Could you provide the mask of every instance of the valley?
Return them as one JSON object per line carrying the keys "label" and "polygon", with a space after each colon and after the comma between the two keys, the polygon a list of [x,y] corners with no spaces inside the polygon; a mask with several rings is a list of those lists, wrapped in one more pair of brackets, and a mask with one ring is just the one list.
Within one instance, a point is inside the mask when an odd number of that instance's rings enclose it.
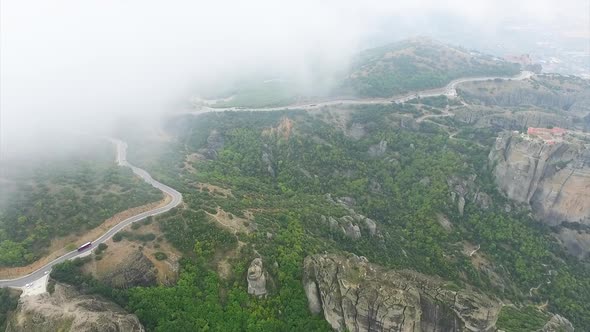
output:
{"label": "valley", "polygon": [[[200,105],[194,110],[170,115],[158,132],[149,127],[123,133],[116,143],[118,165],[130,167],[136,175],[173,197],[165,206],[132,216],[93,242],[93,254],[70,261],[77,253],[62,257],[51,273],[54,291],[20,302],[7,326],[23,331],[23,312],[39,312],[30,303],[37,301],[50,312],[66,297],[69,303],[79,303],[78,294],[105,297],[134,315],[118,321],[134,326],[134,316],[148,331],[243,330],[375,331],[385,329],[404,331],[572,331],[590,325],[590,272],[585,235],[585,188],[589,88],[584,80],[552,75],[515,74],[511,66],[487,58],[461,71],[455,68],[436,80],[411,90],[385,83],[376,88],[370,73],[352,77],[348,86],[372,86],[356,98],[306,102],[274,107],[213,107]],[[379,69],[387,58],[417,52],[426,58],[430,49],[410,44],[409,49],[377,50],[362,55]],[[454,67],[476,55],[443,48],[453,60],[446,65]],[[559,133],[559,140],[540,135],[546,131]],[[172,266],[167,278],[158,262]],[[20,286],[29,279],[21,279],[3,286]],[[387,64],[388,77],[400,71]]]}

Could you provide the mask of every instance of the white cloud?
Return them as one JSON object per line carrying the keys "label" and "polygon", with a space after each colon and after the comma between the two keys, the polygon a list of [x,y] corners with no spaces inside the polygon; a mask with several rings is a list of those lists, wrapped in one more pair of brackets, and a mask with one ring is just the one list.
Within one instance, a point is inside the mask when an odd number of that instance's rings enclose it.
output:
{"label": "white cloud", "polygon": [[427,13],[452,14],[491,30],[507,19],[553,23],[557,21],[588,23],[588,2],[582,0],[554,1],[546,0],[505,1],[440,1],[428,0],[382,1],[378,0],[278,1],[265,0],[235,1],[224,0],[208,1],[92,0],[2,0],[1,5],[1,69],[1,119],[0,128],[4,146],[13,138],[33,137],[31,133],[46,128],[61,128],[114,121],[120,114],[142,114],[163,111],[188,97],[197,83],[206,84],[226,77],[241,70],[263,67],[295,71],[306,77],[310,59],[332,68],[342,67],[367,39],[377,32],[387,35],[388,31],[383,31],[383,23],[393,18],[428,26]]}

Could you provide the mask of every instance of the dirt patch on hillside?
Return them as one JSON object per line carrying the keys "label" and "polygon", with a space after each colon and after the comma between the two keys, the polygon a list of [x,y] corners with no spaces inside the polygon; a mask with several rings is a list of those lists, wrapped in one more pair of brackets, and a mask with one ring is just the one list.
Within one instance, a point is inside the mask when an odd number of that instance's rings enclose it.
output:
{"label": "dirt patch on hillside", "polygon": [[211,218],[221,226],[229,230],[234,234],[240,232],[248,234],[254,229],[254,224],[252,220],[239,217],[233,214],[229,213],[225,211],[219,207],[217,207],[215,215],[206,211],[205,211]]}
{"label": "dirt patch on hillside", "polygon": [[216,253],[214,259],[214,263],[217,267],[217,271],[219,275],[222,279],[227,279],[231,276],[232,272],[232,266],[231,261],[240,256],[241,250],[245,243],[239,240],[237,247],[231,250]]}
{"label": "dirt patch on hillside", "polygon": [[0,268],[0,278],[14,278],[29,274],[70,251],[74,250],[83,243],[95,240],[109,229],[131,216],[163,206],[170,202],[171,197],[167,195],[160,201],[133,208],[121,212],[106,220],[100,225],[82,235],[75,234],[64,237],[53,239],[48,249],[49,254],[34,262],[26,266],[20,267],[8,267]]}
{"label": "dirt patch on hillside", "polygon": [[205,191],[215,196],[217,196],[225,198],[231,197],[232,198],[234,197],[231,190],[210,184],[206,183],[197,183],[196,186],[198,188],[199,192],[201,192]]}
{"label": "dirt patch on hillside", "polygon": [[[97,261],[93,260],[84,266],[84,271],[92,274],[99,279],[112,273],[133,254],[139,250],[153,263],[157,271],[157,279],[160,284],[169,285],[175,282],[177,278],[179,268],[178,261],[182,255],[167,241],[159,227],[157,221],[146,225],[143,221],[138,223],[142,226],[134,230],[131,225],[122,230],[135,235],[155,234],[155,240],[149,241],[141,241],[133,239],[124,238],[116,243],[111,237],[106,243],[109,247],[102,253],[102,259]],[[167,258],[159,260],[156,257],[156,253],[164,253]]]}
{"label": "dirt patch on hillside", "polygon": [[197,161],[206,159],[203,155],[195,153],[185,155],[185,159],[183,163],[183,169],[189,173],[191,173],[195,174],[197,171],[193,166]]}
{"label": "dirt patch on hillside", "polygon": [[262,134],[266,136],[277,136],[281,137],[286,140],[289,139],[293,131],[294,121],[286,117],[282,118],[277,126],[269,128],[263,130]]}
{"label": "dirt patch on hillside", "polygon": [[486,275],[494,286],[498,289],[504,289],[507,283],[503,280],[499,273],[502,273],[486,256],[481,250],[481,246],[472,244],[473,243],[465,242],[463,244],[463,254],[468,256],[474,268],[475,268],[481,273]]}

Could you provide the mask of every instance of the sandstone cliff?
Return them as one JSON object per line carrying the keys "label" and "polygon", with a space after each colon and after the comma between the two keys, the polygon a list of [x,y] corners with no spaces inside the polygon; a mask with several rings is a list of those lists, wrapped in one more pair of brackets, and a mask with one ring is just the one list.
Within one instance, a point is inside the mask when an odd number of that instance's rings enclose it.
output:
{"label": "sandstone cliff", "polygon": [[553,111],[536,108],[515,109],[477,105],[467,105],[456,110],[454,119],[463,123],[471,125],[477,128],[494,128],[508,130],[526,130],[527,127],[547,127],[552,126],[557,127],[568,128],[585,127],[576,118],[563,112],[558,113]]}
{"label": "sandstone cliff", "polygon": [[47,293],[21,298],[17,309],[11,316],[7,325],[6,332],[35,331],[74,331],[78,332],[89,331],[145,331],[135,315],[129,314],[115,304],[96,296],[80,295],[73,287],[57,284],[55,288],[55,292],[51,295]]}
{"label": "sandstone cliff", "polygon": [[567,139],[562,142],[551,144],[539,139],[529,139],[519,134],[506,132],[499,136],[489,155],[490,161],[494,167],[493,172],[498,186],[509,198],[521,203],[530,204],[536,217],[550,225],[558,225],[564,221],[582,223],[590,226],[590,148],[581,141]]}
{"label": "sandstone cliff", "polygon": [[494,105],[506,107],[519,106],[534,106],[546,109],[560,110],[574,117],[585,118],[590,112],[590,84],[582,79],[557,75],[540,75],[528,80],[514,81],[494,80],[464,83],[458,87],[458,93],[465,99],[471,102],[477,102],[487,105]]}
{"label": "sandstone cliff", "polygon": [[312,255],[305,259],[303,281],[311,312],[318,314],[322,313],[330,325],[338,331],[495,331],[495,326],[501,307],[500,302],[468,287],[459,291],[439,278],[429,277],[412,271],[391,271],[367,262],[363,257],[331,255]]}

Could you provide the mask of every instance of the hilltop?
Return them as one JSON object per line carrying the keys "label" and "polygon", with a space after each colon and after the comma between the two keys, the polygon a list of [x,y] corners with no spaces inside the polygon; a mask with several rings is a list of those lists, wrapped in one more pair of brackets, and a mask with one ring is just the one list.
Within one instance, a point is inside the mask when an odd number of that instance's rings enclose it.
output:
{"label": "hilltop", "polygon": [[462,77],[505,75],[516,75],[520,69],[517,64],[507,62],[492,56],[446,44],[430,38],[421,37],[406,40],[363,51],[354,60],[341,88],[349,93],[364,97],[387,97],[412,91],[441,87],[453,80]]}
{"label": "hilltop", "polygon": [[197,99],[195,104],[204,104],[214,107],[273,107],[328,98],[332,96],[348,96],[365,98],[376,97],[389,97],[410,92],[442,87],[456,78],[482,76],[509,76],[516,75],[520,69],[519,65],[496,58],[492,56],[450,45],[430,38],[421,37],[401,41],[365,50],[355,55],[349,67],[337,73],[317,72],[303,83],[292,77],[283,76],[272,79],[263,79],[263,75],[236,82],[232,88],[210,95],[210,99]]}

